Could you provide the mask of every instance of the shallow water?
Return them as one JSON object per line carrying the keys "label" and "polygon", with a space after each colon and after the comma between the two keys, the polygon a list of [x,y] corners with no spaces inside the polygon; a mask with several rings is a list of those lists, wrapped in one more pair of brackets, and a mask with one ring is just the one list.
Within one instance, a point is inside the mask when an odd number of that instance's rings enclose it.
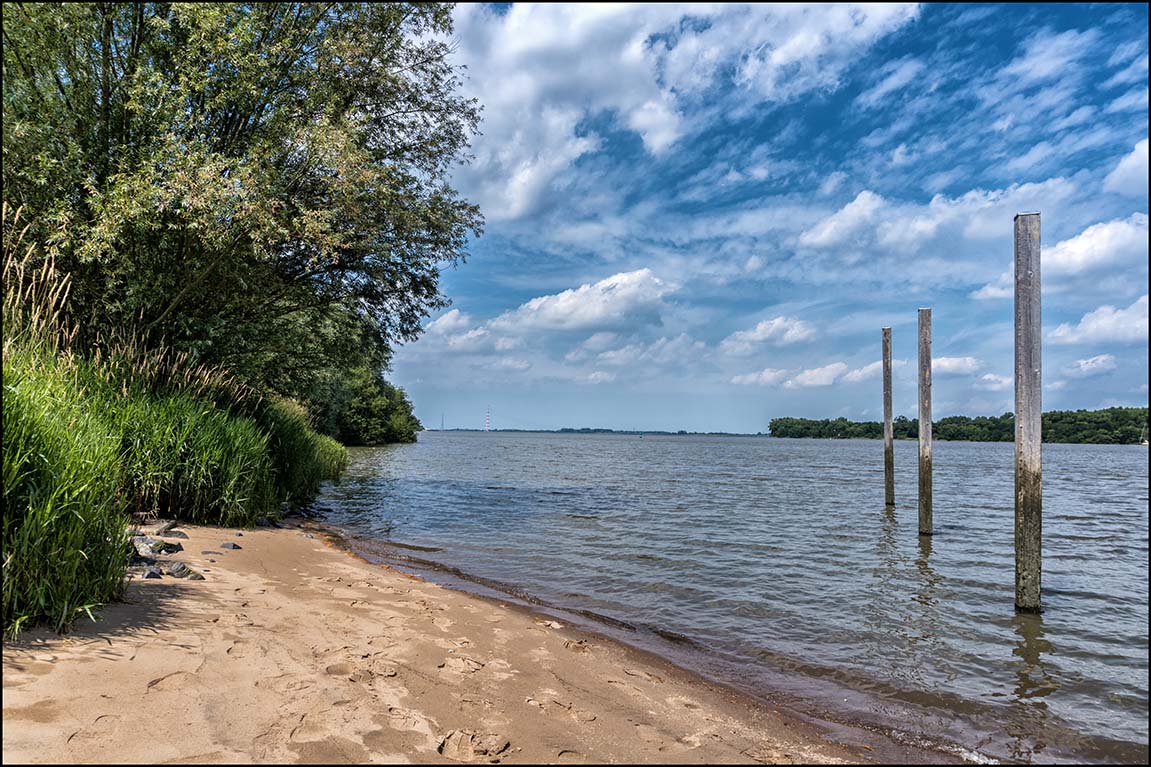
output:
{"label": "shallow water", "polygon": [[1043,615],[1017,615],[1013,608],[1013,444],[935,442],[934,537],[917,535],[915,442],[896,443],[897,506],[884,509],[881,441],[721,437],[424,432],[417,444],[355,450],[342,483],[326,487],[320,501],[330,522],[373,541],[422,547],[378,546],[376,550],[441,563],[552,605],[663,632],[695,668],[738,686],[822,716],[871,725],[917,743],[954,744],[967,754],[1014,760],[1145,762],[1148,749],[1148,450],[1138,446],[1044,445]]}

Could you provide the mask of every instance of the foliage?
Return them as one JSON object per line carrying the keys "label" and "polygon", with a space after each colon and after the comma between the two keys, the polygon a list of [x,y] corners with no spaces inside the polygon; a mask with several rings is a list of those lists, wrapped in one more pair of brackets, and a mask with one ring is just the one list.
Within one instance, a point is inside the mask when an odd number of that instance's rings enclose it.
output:
{"label": "foliage", "polygon": [[187,355],[146,348],[131,339],[100,337],[85,356],[72,347],[78,331],[69,318],[69,278],[54,271],[51,258],[31,269],[33,247],[17,258],[24,231],[5,209],[3,388],[4,527],[3,532],[3,621],[6,632],[16,632],[28,620],[44,620],[61,630],[81,612],[120,596],[129,550],[127,543],[128,511],[204,523],[250,525],[260,517],[277,514],[283,502],[302,502],[312,498],[321,480],[335,478],[343,468],[346,452],[341,445],[310,430],[303,408],[284,400],[264,397],[215,369],[188,364]]}
{"label": "foliage", "polygon": [[467,236],[480,230],[479,209],[459,197],[446,181],[451,167],[462,159],[478,121],[478,105],[457,95],[461,74],[449,61],[450,7],[438,4],[302,3],[13,4],[3,13],[3,182],[8,200],[37,214],[31,237],[50,246],[59,268],[71,275],[84,344],[120,326],[147,329],[146,342],[192,353],[198,362],[224,366],[252,385],[297,398],[316,383],[322,370],[386,364],[393,343],[414,338],[427,311],[446,305],[437,287],[440,269],[463,258]]}
{"label": "foliage", "polygon": [[3,625],[7,631],[17,632],[26,620],[43,619],[59,631],[83,611],[121,596],[128,549],[123,499],[116,493],[119,455],[117,435],[97,410],[85,403],[77,369],[51,363],[57,358],[44,355],[41,350],[10,346],[5,338],[3,368]]}
{"label": "foliage", "polygon": [[[1133,444],[1138,442],[1148,422],[1148,408],[1114,408],[1100,410],[1054,411],[1043,414],[1043,441],[1053,443],[1090,443]],[[839,438],[882,438],[882,422],[851,422],[844,418],[818,420],[795,418],[777,418],[770,421],[771,436],[780,437]],[[1013,413],[1006,413],[998,417],[949,416],[933,423],[932,434],[934,439],[965,441],[1013,441],[1015,425]],[[900,416],[893,419],[893,431],[895,439],[917,439],[919,421]]]}
{"label": "foliage", "polygon": [[366,368],[357,368],[348,373],[331,377],[321,389],[313,394],[318,429],[347,445],[376,445],[395,442],[414,442],[422,426],[412,411],[412,406],[404,391],[386,381],[381,375]]}

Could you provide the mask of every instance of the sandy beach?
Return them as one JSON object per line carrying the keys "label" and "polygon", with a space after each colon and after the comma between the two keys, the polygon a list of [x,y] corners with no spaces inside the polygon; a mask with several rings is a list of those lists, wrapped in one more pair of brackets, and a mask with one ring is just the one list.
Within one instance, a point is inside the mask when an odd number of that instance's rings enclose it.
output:
{"label": "sandy beach", "polygon": [[105,608],[100,623],[81,619],[67,638],[38,628],[5,645],[3,657],[3,762],[248,762],[379,763],[474,761],[512,763],[729,763],[856,762],[868,759],[866,751],[832,744],[815,727],[691,675],[646,654],[523,609],[447,589],[389,568],[367,564],[300,527],[239,531],[181,525],[183,552],[158,558],[162,563],[178,560],[203,573],[205,580],[133,578],[125,602]]}

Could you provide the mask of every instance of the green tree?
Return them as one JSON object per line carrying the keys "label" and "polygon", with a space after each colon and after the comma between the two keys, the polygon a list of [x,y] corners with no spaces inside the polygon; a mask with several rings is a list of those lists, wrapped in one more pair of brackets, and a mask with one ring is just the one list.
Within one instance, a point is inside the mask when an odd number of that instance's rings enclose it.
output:
{"label": "green tree", "polygon": [[300,3],[115,3],[25,4],[6,4],[3,16],[3,181],[6,198],[34,217],[30,237],[48,244],[58,266],[73,276],[73,305],[89,346],[112,329],[131,327],[210,364],[223,364],[250,383],[296,397],[313,385],[324,366],[385,365],[394,344],[415,338],[428,311],[446,305],[437,281],[441,269],[465,258],[466,241],[482,227],[479,210],[449,187],[448,173],[465,155],[478,121],[479,106],[458,94],[461,72],[449,60],[450,6],[440,4]]}
{"label": "green tree", "polygon": [[366,368],[358,368],[332,377],[319,384],[311,399],[316,403],[317,429],[336,438],[346,445],[375,445],[397,442],[413,442],[422,427],[412,411],[412,406],[404,391],[386,381],[381,375]]}

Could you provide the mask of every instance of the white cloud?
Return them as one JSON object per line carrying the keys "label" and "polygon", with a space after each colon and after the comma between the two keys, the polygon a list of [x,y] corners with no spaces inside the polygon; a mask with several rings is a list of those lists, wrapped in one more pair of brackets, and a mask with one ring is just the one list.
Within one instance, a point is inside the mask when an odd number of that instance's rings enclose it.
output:
{"label": "white cloud", "polygon": [[1053,343],[1064,344],[1116,342],[1117,343],[1146,342],[1148,338],[1148,295],[1145,294],[1125,309],[1118,309],[1109,305],[1105,305],[1083,316],[1077,326],[1066,323],[1060,325],[1051,332],[1048,337]]}
{"label": "white cloud", "polygon": [[841,171],[835,171],[827,176],[820,185],[819,192],[822,196],[827,196],[835,192],[847,178],[847,174]]}
{"label": "white cloud", "polygon": [[686,367],[699,359],[705,352],[706,346],[703,342],[697,341],[685,334],[672,338],[662,337],[648,344],[638,343],[600,353],[596,358],[599,363],[615,366],[625,366],[639,364],[649,367],[653,365],[660,366]]}
{"label": "white cloud", "polygon": [[532,367],[532,363],[526,360],[517,358],[508,358],[504,357],[482,363],[481,367],[487,368],[495,370],[519,372],[528,370]]}
{"label": "white cloud", "polygon": [[1114,100],[1104,109],[1105,113],[1115,113],[1129,111],[1139,111],[1146,112],[1149,104],[1149,95],[1146,85],[1142,85],[1134,88],[1125,94]]}
{"label": "white cloud", "polygon": [[987,373],[980,377],[974,386],[978,389],[990,391],[1003,391],[1013,388],[1014,379],[1010,376]]}
{"label": "white cloud", "polygon": [[820,386],[828,386],[834,383],[848,370],[848,365],[842,362],[836,362],[822,367],[804,370],[792,377],[784,384],[785,388],[796,388]]}
{"label": "white cloud", "polygon": [[1098,33],[1092,30],[1081,32],[1072,29],[1055,35],[1049,30],[1043,30],[1031,37],[1024,45],[1024,52],[1001,70],[998,75],[998,80],[1011,82],[1019,89],[1065,76],[1068,66],[1084,58],[1091,53],[1098,38]]}
{"label": "white cloud", "polygon": [[614,373],[601,371],[595,371],[585,376],[576,379],[579,383],[596,384],[613,382],[616,377]]}
{"label": "white cloud", "polygon": [[1049,251],[1042,254],[1042,270],[1045,275],[1060,275],[1077,274],[1098,267],[1121,262],[1142,263],[1146,261],[1148,250],[1148,216],[1144,213],[1134,213],[1128,218],[1092,225],[1075,237],[1059,242]]}
{"label": "white cloud", "polygon": [[737,355],[746,355],[753,352],[756,345],[765,343],[776,346],[784,346],[808,340],[815,337],[815,331],[809,323],[799,319],[780,316],[767,320],[761,321],[752,329],[733,333],[721,342],[720,349],[725,353]]}
{"label": "white cloud", "polygon": [[925,64],[920,59],[906,58],[886,64],[880,71],[879,76],[883,78],[875,85],[860,95],[857,100],[860,105],[868,108],[876,106],[888,95],[903,89],[906,85],[913,81],[925,68]]}
{"label": "white cloud", "polygon": [[827,247],[845,243],[871,222],[886,203],[883,197],[867,190],[859,192],[854,200],[835,213],[801,234],[799,240],[800,244],[812,247]]}
{"label": "white cloud", "polygon": [[1117,369],[1115,357],[1109,354],[1102,354],[1090,358],[1078,360],[1064,370],[1065,375],[1074,378],[1087,378],[1097,376]]}
{"label": "white cloud", "polygon": [[788,371],[784,370],[768,368],[758,372],[734,376],[730,383],[744,385],[775,385],[780,383],[786,379]]}
{"label": "white cloud", "polygon": [[979,359],[970,356],[958,357],[945,357],[932,358],[932,373],[939,375],[958,375],[974,373],[983,365]]}
{"label": "white cloud", "polygon": [[[1059,242],[1042,254],[1042,273],[1045,291],[1051,287],[1053,281],[1122,264],[1134,267],[1146,263],[1148,252],[1148,216],[1144,213],[1135,213],[1125,219],[1117,219],[1092,225],[1076,236]],[[971,294],[971,298],[982,299],[1012,298],[1014,294],[1013,270],[1009,267],[993,282],[987,284]]]}
{"label": "white cloud", "polygon": [[[846,68],[854,64],[876,41],[918,16],[917,6],[863,4],[808,7],[791,5],[555,4],[518,3],[503,11],[464,3],[454,9],[456,61],[471,70],[464,91],[484,104],[482,135],[473,143],[474,161],[458,171],[457,181],[464,192],[479,200],[489,220],[516,219],[532,213],[566,182],[565,175],[581,157],[597,152],[602,142],[596,133],[580,130],[591,118],[605,117],[638,135],[649,153],[663,154],[683,136],[731,110],[763,101],[786,102],[810,91],[836,89]],[[727,108],[693,109],[701,103],[715,103],[717,93],[729,94]]]}
{"label": "white cloud", "polygon": [[471,318],[466,314],[462,313],[457,309],[452,309],[427,325],[424,331],[430,334],[444,335],[462,330],[468,327],[472,324]]}
{"label": "white cloud", "polygon": [[491,322],[491,327],[509,332],[545,329],[556,330],[590,329],[640,321],[658,322],[660,299],[678,287],[662,280],[646,269],[617,274],[593,284],[587,284],[555,294],[534,298],[512,311],[505,313]]}
{"label": "white cloud", "polygon": [[1135,144],[1132,152],[1122,158],[1113,170],[1109,173],[1104,182],[1104,188],[1109,191],[1131,196],[1146,196],[1148,192],[1148,139],[1144,138]]}
{"label": "white cloud", "polygon": [[1005,170],[1013,173],[1029,170],[1043,163],[1054,152],[1051,144],[1042,140],[1025,153],[1010,160],[1004,166]]}
{"label": "white cloud", "polygon": [[[882,359],[850,371],[843,376],[843,381],[852,383],[864,381],[879,377],[882,372]],[[905,366],[908,361],[900,359],[892,359],[892,370]]]}

